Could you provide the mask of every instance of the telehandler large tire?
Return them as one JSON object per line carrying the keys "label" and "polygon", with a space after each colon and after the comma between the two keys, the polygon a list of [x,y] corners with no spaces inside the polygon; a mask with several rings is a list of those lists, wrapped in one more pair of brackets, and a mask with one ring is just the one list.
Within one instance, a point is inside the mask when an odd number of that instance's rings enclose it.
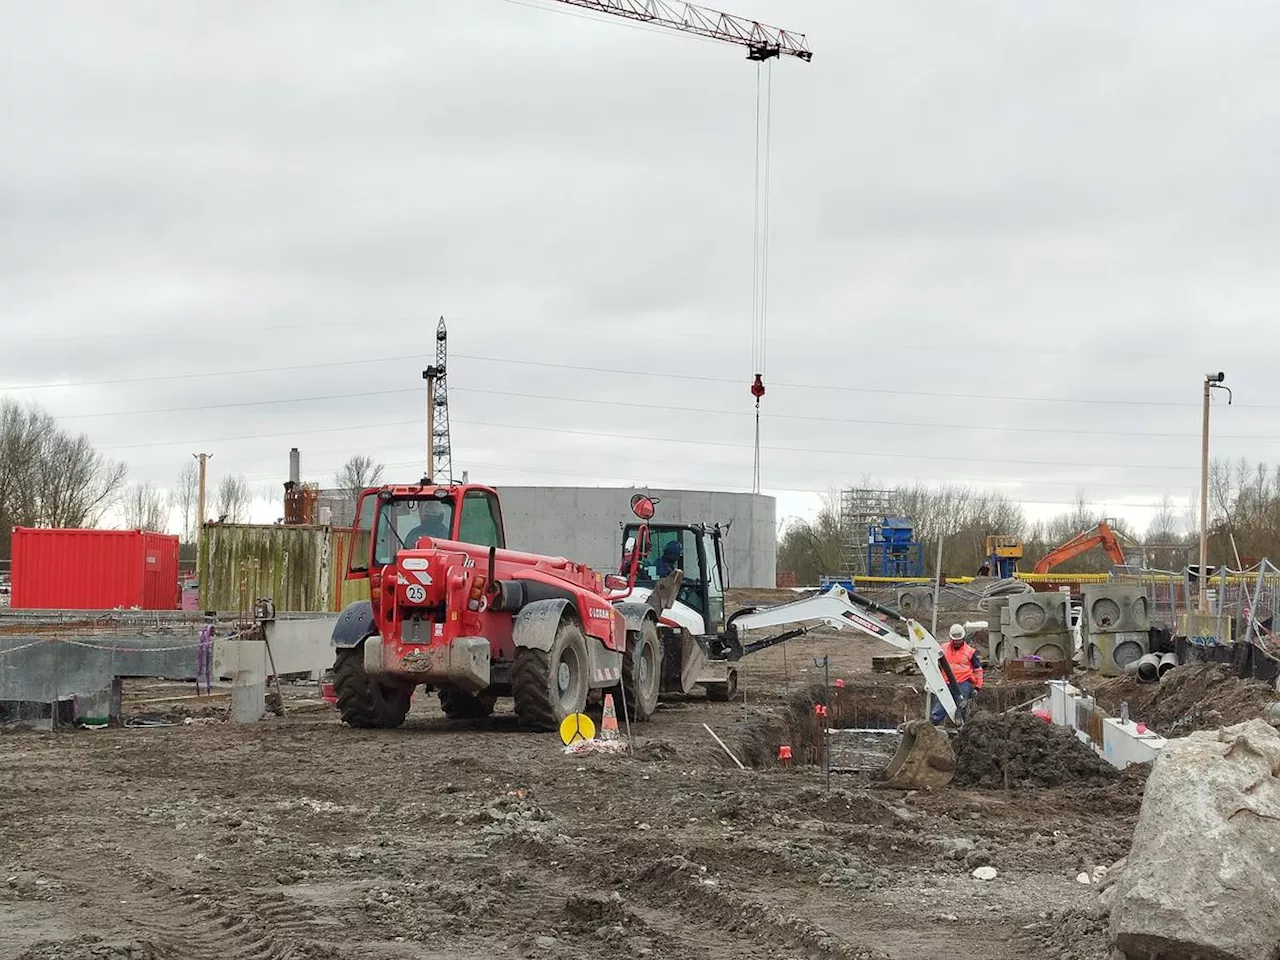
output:
{"label": "telehandler large tire", "polygon": [[449,719],[483,719],[489,717],[495,709],[496,697],[489,695],[474,695],[455,687],[447,686],[439,688],[438,695],[442,711]]}
{"label": "telehandler large tire", "polygon": [[364,648],[362,644],[354,648],[338,651],[334,669],[334,688],[342,720],[353,728],[395,729],[403,723],[410,707],[412,689],[397,683],[374,680],[366,671],[364,665]]}
{"label": "telehandler large tire", "polygon": [[589,687],[587,646],[584,634],[578,624],[568,618],[561,622],[550,650],[544,651],[527,647],[518,647],[512,671],[512,691],[516,713],[522,725],[540,731],[555,731],[565,717],[580,712],[585,708]]}
{"label": "telehandler large tire", "polygon": [[642,722],[648,721],[657,708],[661,686],[662,652],[656,625],[652,620],[646,618],[638,636],[628,634],[627,646],[623,656],[621,689],[623,696],[619,697],[616,688],[614,692],[619,717],[622,719],[625,700],[625,712],[631,721]]}

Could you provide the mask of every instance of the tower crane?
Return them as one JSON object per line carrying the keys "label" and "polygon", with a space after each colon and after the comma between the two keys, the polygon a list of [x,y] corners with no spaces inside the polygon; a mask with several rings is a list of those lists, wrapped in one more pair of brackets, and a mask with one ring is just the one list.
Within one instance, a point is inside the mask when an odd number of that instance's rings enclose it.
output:
{"label": "tower crane", "polygon": [[562,3],[688,33],[707,38],[747,46],[749,60],[762,61],[783,56],[793,56],[807,62],[813,58],[804,34],[764,25],[758,22],[688,3],[665,0],[557,0]]}
{"label": "tower crane", "polygon": [[[805,35],[692,4],[673,0],[555,0],[563,4],[658,26],[706,38],[746,46],[748,59],[759,64],[788,55],[809,63],[812,57]],[[768,284],[767,278],[770,170],[771,70],[763,87],[759,70],[756,85],[756,133],[752,357],[753,379],[749,389],[755,401],[755,422],[753,492],[759,494],[761,489],[760,443],[760,402],[766,391],[764,382],[766,349]]]}

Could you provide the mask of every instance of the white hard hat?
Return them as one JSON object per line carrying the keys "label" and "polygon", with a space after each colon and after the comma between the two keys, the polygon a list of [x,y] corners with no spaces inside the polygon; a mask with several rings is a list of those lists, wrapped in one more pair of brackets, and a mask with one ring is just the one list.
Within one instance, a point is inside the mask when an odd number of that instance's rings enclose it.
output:
{"label": "white hard hat", "polygon": [[957,623],[952,625],[950,628],[949,633],[950,638],[954,640],[961,640],[965,638],[966,634],[965,627],[961,624]]}

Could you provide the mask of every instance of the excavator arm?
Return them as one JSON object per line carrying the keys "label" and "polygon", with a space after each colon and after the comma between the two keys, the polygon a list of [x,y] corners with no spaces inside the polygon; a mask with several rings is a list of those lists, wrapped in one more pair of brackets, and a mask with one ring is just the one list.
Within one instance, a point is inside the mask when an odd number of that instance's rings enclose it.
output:
{"label": "excavator arm", "polygon": [[[807,631],[805,626],[776,636],[750,643],[742,643],[738,636],[741,631],[794,624],[821,623],[836,629],[852,628],[866,635],[879,639],[911,654],[924,679],[927,689],[937,698],[953,721],[957,718],[958,685],[936,639],[918,622],[836,585],[824,594],[773,607],[742,611],[729,619],[729,636],[737,647],[737,657],[786,641]],[[906,624],[907,636],[902,636],[892,629],[890,622]]]}
{"label": "excavator arm", "polygon": [[1116,535],[1104,519],[1094,529],[1078,534],[1049,553],[1036,564],[1033,573],[1043,574],[1085,552],[1096,546],[1102,546],[1116,566],[1123,566],[1126,562],[1125,555]]}

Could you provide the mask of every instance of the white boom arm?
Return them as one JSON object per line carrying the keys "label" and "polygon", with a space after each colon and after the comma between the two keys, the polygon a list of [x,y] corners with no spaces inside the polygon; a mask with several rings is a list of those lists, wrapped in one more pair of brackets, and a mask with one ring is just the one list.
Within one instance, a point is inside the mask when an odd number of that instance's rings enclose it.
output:
{"label": "white boom arm", "polygon": [[[942,650],[934,637],[918,622],[853,596],[837,584],[824,594],[734,617],[731,622],[739,630],[744,630],[817,621],[837,629],[850,627],[910,653],[921,672],[927,688],[940,702],[952,720],[956,719],[957,707],[949,685],[939,666]],[[874,610],[891,615],[905,623],[909,636],[903,637],[870,611]]]}

